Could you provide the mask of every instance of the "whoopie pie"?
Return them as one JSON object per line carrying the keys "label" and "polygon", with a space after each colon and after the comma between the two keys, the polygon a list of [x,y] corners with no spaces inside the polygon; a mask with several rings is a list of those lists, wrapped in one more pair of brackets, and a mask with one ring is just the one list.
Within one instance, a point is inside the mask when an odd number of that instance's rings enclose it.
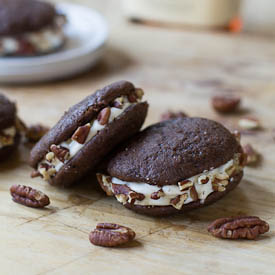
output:
{"label": "whoopie pie", "polygon": [[157,216],[162,216],[176,213],[204,206],[214,202],[221,198],[236,186],[240,181],[243,175],[244,157],[238,138],[217,122],[202,118],[191,118],[187,117],[169,120],[152,125],[136,135],[120,146],[115,151],[104,165],[104,171],[97,174],[98,180],[102,188],[108,195],[113,196],[126,207],[139,213]]}
{"label": "whoopie pie", "polygon": [[11,154],[17,147],[19,143],[20,138],[20,134],[17,126],[18,122],[17,116],[17,112],[15,103],[11,102],[7,97],[1,94],[0,95],[0,161],[3,161],[8,158]]}
{"label": "whoopie pie", "polygon": [[65,18],[64,15],[59,14],[53,5],[49,3],[36,0],[0,0],[0,56],[30,56],[46,54],[57,50],[63,46],[65,42],[65,36],[63,30],[63,26],[65,22]]}
{"label": "whoopie pie", "polygon": [[146,118],[148,106],[147,102],[141,102],[143,94],[142,90],[134,87],[132,83],[125,81],[121,81],[112,84],[102,89],[97,91],[69,109],[58,122],[35,146],[32,150],[30,156],[30,165],[37,170],[32,176],[41,176],[51,184],[58,186],[66,186],[70,185],[83,177],[87,172],[91,170],[116,146],[123,141],[138,132]]}

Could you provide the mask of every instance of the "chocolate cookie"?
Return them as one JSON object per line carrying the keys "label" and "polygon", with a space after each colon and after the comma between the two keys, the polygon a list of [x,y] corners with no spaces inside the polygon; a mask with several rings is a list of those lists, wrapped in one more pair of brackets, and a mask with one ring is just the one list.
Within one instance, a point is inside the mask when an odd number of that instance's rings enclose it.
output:
{"label": "chocolate cookie", "polygon": [[3,161],[11,155],[11,154],[16,148],[19,142],[20,136],[19,131],[17,128],[17,124],[16,107],[14,103],[10,101],[9,100],[8,98],[1,94],[0,95],[0,161]]}
{"label": "chocolate cookie", "polygon": [[115,151],[106,163],[105,172],[97,174],[99,183],[107,195],[113,195],[128,208],[140,213],[152,215],[167,215],[200,207],[215,202],[236,186],[242,178],[244,162],[241,147],[237,138],[219,123],[204,118],[178,118],[150,126],[132,138]]}
{"label": "chocolate cookie", "polygon": [[79,103],[70,108],[59,121],[35,146],[31,152],[30,161],[31,166],[35,168],[40,175],[52,185],[67,186],[75,182],[81,178],[109,153],[117,145],[139,131],[146,117],[148,106],[147,102],[141,102],[143,91],[134,87],[132,83],[125,81],[121,81],[112,84],[87,97]]}
{"label": "chocolate cookie", "polygon": [[64,23],[64,16],[59,14],[58,13],[52,4],[35,0],[0,0],[0,56],[25,56],[46,54],[56,50],[63,46],[65,39],[62,27]]}

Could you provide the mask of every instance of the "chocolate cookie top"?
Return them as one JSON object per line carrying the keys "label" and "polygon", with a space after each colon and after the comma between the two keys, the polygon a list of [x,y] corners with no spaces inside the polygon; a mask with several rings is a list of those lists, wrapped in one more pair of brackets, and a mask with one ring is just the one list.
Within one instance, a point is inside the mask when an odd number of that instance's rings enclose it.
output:
{"label": "chocolate cookie top", "polygon": [[16,108],[15,104],[8,99],[8,98],[1,94],[0,95],[0,130],[7,128],[14,125],[16,116]]}
{"label": "chocolate cookie top", "polygon": [[0,0],[0,35],[15,35],[27,32],[37,31],[53,23],[56,13],[54,6],[52,4],[35,0]]}
{"label": "chocolate cookie top", "polygon": [[99,111],[106,107],[110,105],[113,100],[123,95],[129,95],[135,92],[135,88],[133,84],[129,82],[125,81],[119,81],[103,88],[103,89],[97,91],[93,94],[88,96],[83,100],[69,109],[52,129],[39,141],[31,151],[30,159],[30,163],[35,169],[37,164],[45,155],[48,151],[50,146],[53,144],[59,144],[64,141],[70,138],[75,131],[78,127],[84,125],[92,120],[97,116]]}
{"label": "chocolate cookie top", "polygon": [[233,158],[234,154],[239,151],[239,145],[234,136],[228,130],[218,123],[207,119],[199,118],[180,118],[155,124],[147,128],[121,146],[113,155],[108,162],[106,167],[108,174],[124,181],[133,182],[142,182],[161,186],[166,185],[173,185],[180,181],[201,173],[212,168],[217,168]]}

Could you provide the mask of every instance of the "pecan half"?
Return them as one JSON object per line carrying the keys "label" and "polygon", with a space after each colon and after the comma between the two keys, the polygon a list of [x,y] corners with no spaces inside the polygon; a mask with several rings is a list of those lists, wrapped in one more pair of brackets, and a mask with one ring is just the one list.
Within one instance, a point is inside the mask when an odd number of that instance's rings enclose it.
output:
{"label": "pecan half", "polygon": [[27,127],[25,134],[26,137],[29,142],[36,142],[40,140],[49,130],[49,128],[40,124],[37,124],[33,125],[29,126],[31,127]]}
{"label": "pecan half", "polygon": [[72,137],[72,140],[74,140],[81,144],[84,144],[88,136],[91,126],[90,124],[86,124],[86,125],[78,127],[78,128],[75,132]]}
{"label": "pecan half", "polygon": [[239,105],[241,101],[241,98],[239,97],[228,95],[219,95],[212,97],[212,105],[213,107],[216,111],[226,113],[235,111]]}
{"label": "pecan half", "polygon": [[68,149],[64,147],[59,145],[60,146],[58,146],[54,144],[53,143],[50,147],[50,150],[55,154],[56,158],[60,160],[62,162],[63,162],[69,158],[69,151]]}
{"label": "pecan half", "polygon": [[159,120],[164,121],[177,118],[181,117],[182,118],[187,117],[189,116],[185,113],[180,111],[176,112],[170,111],[168,111],[166,112],[161,115],[161,119]]}
{"label": "pecan half", "polygon": [[108,123],[111,112],[110,107],[105,107],[107,108],[102,109],[99,114],[97,118],[100,124],[102,125],[106,125]]}
{"label": "pecan half", "polygon": [[246,165],[248,165],[255,164],[259,159],[259,155],[250,144],[247,144],[243,146],[243,151],[246,156]]}
{"label": "pecan half", "polygon": [[135,232],[131,229],[127,227],[116,224],[108,223],[99,223],[96,227],[96,229],[90,233],[89,238],[90,242],[95,245],[99,246],[108,247],[115,247],[126,243],[132,241],[135,237]]}
{"label": "pecan half", "polygon": [[29,207],[38,208],[42,208],[50,204],[50,202],[49,197],[40,191],[37,190],[27,186],[21,185],[14,185],[10,188],[10,192],[13,199],[16,202]]}
{"label": "pecan half", "polygon": [[259,235],[269,231],[269,225],[258,217],[248,216],[240,216],[238,217],[222,218],[218,219],[211,223],[208,227],[208,231],[214,236],[219,238],[232,239],[247,239],[251,240],[256,239]]}

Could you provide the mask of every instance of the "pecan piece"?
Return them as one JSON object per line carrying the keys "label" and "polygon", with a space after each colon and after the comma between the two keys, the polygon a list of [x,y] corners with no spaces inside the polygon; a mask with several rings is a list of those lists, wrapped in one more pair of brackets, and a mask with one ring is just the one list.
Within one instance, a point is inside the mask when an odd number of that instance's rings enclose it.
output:
{"label": "pecan piece", "polygon": [[84,144],[88,136],[91,126],[90,124],[86,124],[86,125],[78,127],[78,128],[75,132],[72,137],[72,140],[74,140],[81,144]]}
{"label": "pecan piece", "polygon": [[133,204],[136,200],[141,201],[145,199],[145,197],[142,193],[134,192],[136,191],[131,191],[129,194],[130,200],[129,202]]}
{"label": "pecan piece", "polygon": [[164,193],[162,189],[158,190],[157,192],[153,192],[150,197],[152,198],[150,199],[156,200],[160,199],[160,197],[164,196]]}
{"label": "pecan piece", "polygon": [[196,190],[195,186],[192,186],[190,189],[190,197],[191,197],[193,201],[197,201],[199,197],[198,198],[198,194]]}
{"label": "pecan piece", "polygon": [[246,156],[246,165],[254,164],[259,160],[259,156],[258,154],[250,144],[247,144],[243,146],[243,151]]}
{"label": "pecan piece", "polygon": [[258,217],[248,216],[240,216],[238,217],[222,218],[218,219],[211,223],[208,227],[208,231],[214,236],[219,238],[232,239],[247,239],[252,240],[256,239],[259,235],[269,231],[269,225]]}
{"label": "pecan piece", "polygon": [[187,117],[189,116],[185,113],[180,111],[176,112],[170,111],[168,111],[166,112],[161,115],[161,119],[159,120],[164,121],[177,118],[181,117],[182,118]]}
{"label": "pecan piece", "polygon": [[50,202],[49,197],[40,191],[37,190],[27,186],[21,185],[14,185],[10,188],[10,192],[14,202],[16,202],[29,207],[38,208],[42,208],[50,204]]}
{"label": "pecan piece", "polygon": [[58,146],[54,144],[53,143],[50,147],[50,150],[55,154],[56,158],[60,160],[62,162],[63,162],[69,158],[69,151],[68,149],[64,147],[59,145],[60,146]]}
{"label": "pecan piece", "polygon": [[184,180],[180,182],[178,182],[179,187],[181,191],[185,191],[189,189],[189,188],[193,186],[193,182],[189,180]]}
{"label": "pecan piece", "polygon": [[116,184],[112,183],[112,188],[113,190],[115,195],[119,195],[122,194],[128,196],[131,191],[133,191],[126,185]]}
{"label": "pecan piece", "polygon": [[49,130],[49,128],[40,124],[34,124],[36,125],[32,125],[26,129],[25,135],[28,141],[31,142],[36,142],[40,140]]}
{"label": "pecan piece", "polygon": [[89,238],[90,242],[95,245],[99,246],[108,247],[115,247],[126,243],[132,241],[135,237],[135,232],[131,229],[127,227],[116,224],[108,223],[99,223],[96,227],[96,229],[90,233]]}
{"label": "pecan piece", "polygon": [[108,123],[111,112],[110,107],[105,107],[107,108],[102,109],[99,114],[97,118],[100,124],[102,125],[106,125]]}
{"label": "pecan piece", "polygon": [[238,124],[241,129],[248,130],[254,130],[260,128],[260,123],[258,119],[251,117],[245,117],[241,118],[238,122]]}
{"label": "pecan piece", "polygon": [[219,112],[226,113],[232,112],[236,110],[240,103],[241,99],[242,98],[230,95],[218,95],[213,97],[212,98],[212,105],[215,110]]}

